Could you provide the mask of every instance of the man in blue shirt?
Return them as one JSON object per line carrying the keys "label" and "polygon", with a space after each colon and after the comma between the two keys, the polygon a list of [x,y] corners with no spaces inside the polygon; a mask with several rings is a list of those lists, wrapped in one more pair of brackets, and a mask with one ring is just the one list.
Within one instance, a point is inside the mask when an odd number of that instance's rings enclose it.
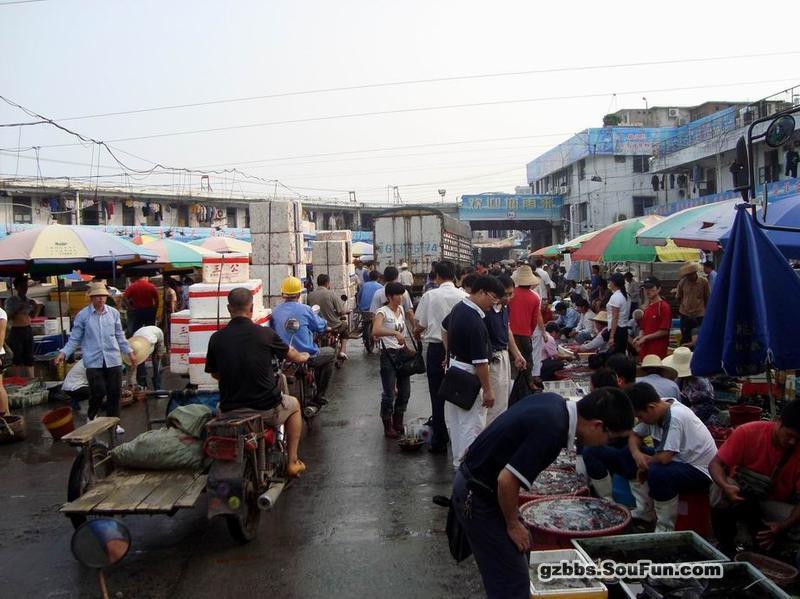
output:
{"label": "man in blue shirt", "polygon": [[577,402],[569,401],[554,393],[543,393],[520,400],[503,413],[477,437],[470,447],[454,479],[452,495],[452,510],[465,532],[483,580],[487,597],[491,599],[527,599],[530,595],[529,567],[526,557],[531,541],[529,533],[519,518],[518,499],[521,486],[529,489],[538,475],[553,463],[562,449],[572,450],[577,441],[586,447],[608,444],[612,438],[627,437],[633,425],[633,410],[630,400],[620,389],[602,388],[592,392]]}
{"label": "man in blue shirt", "polygon": [[708,281],[709,285],[710,292],[713,292],[717,276],[717,272],[713,261],[709,260],[703,263],[703,269]]}
{"label": "man in blue shirt", "polygon": [[[101,283],[91,283],[88,293],[91,303],[77,314],[69,340],[59,353],[55,361],[57,365],[63,363],[80,346],[90,390],[89,419],[93,419],[99,411],[104,398],[106,402],[106,416],[119,416],[119,403],[122,379],[122,361],[120,352],[130,355],[131,367],[136,368],[136,354],[129,346],[123,332],[119,312],[106,304],[109,293],[105,285]],[[117,434],[125,433],[123,428],[118,425]]]}
{"label": "man in blue shirt", "polygon": [[[329,386],[333,374],[336,349],[331,347],[320,348],[314,341],[314,335],[325,331],[328,323],[307,305],[299,302],[302,289],[302,282],[294,277],[289,277],[281,284],[281,292],[286,302],[275,307],[272,313],[270,323],[272,327],[286,344],[299,352],[307,352],[310,356],[308,363],[314,368],[317,385],[317,397],[312,401],[320,407],[327,404],[326,392]],[[291,319],[298,320],[300,327],[297,332],[286,332],[286,322]]]}
{"label": "man in blue shirt", "polygon": [[571,307],[567,306],[566,302],[557,302],[555,307],[558,317],[556,322],[558,326],[559,335],[569,335],[570,332],[577,327],[581,319],[581,315],[576,310]]}
{"label": "man in blue shirt", "polygon": [[375,270],[369,271],[369,281],[362,286],[359,292],[358,309],[363,312],[369,312],[373,297],[377,291],[383,287],[378,280],[381,275]]}

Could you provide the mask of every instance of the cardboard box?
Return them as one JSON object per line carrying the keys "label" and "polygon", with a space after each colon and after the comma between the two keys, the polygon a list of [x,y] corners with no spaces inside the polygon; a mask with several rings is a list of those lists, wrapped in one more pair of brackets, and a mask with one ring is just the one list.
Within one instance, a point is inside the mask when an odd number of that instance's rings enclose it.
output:
{"label": "cardboard box", "polygon": [[202,279],[204,283],[215,284],[220,282],[225,283],[239,283],[244,282],[250,279],[249,269],[250,265],[250,261],[248,256],[241,254],[226,254],[219,257],[203,257],[202,264]]}
{"label": "cardboard box", "polygon": [[227,307],[227,295],[234,288],[243,287],[251,291],[254,303],[254,313],[263,312],[262,285],[261,280],[253,279],[244,282],[216,285],[201,283],[192,285],[189,290],[190,314],[192,319],[204,319],[229,318],[229,313]]}
{"label": "cardboard box", "polygon": [[190,310],[186,309],[173,313],[170,317],[170,341],[171,345],[184,346],[188,346],[189,342],[188,331],[189,333]]}
{"label": "cardboard box", "polygon": [[170,347],[169,356],[170,372],[177,374],[188,374],[189,370],[189,349],[188,345],[176,345],[174,344]]}
{"label": "cardboard box", "polygon": [[352,242],[352,234],[351,230],[323,230],[316,233],[316,240],[321,241],[343,241]]}

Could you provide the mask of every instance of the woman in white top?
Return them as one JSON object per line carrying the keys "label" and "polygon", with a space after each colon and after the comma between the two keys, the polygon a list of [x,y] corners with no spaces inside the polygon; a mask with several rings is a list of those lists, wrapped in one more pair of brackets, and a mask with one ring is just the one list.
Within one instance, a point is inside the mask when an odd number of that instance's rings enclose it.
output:
{"label": "woman in white top", "polygon": [[8,319],[7,314],[1,307],[0,309],[0,416],[4,415],[9,413],[9,402],[7,393],[3,383],[3,373],[5,368],[9,365],[5,353],[4,344],[5,346]]}
{"label": "woman in white top", "polygon": [[609,279],[608,287],[612,294],[607,305],[607,311],[609,315],[609,322],[610,342],[609,349],[611,353],[626,353],[627,349],[628,335],[628,324],[630,317],[630,302],[625,287],[625,282],[623,274],[619,273],[613,273]]}
{"label": "woman in white top", "polygon": [[402,306],[403,298],[406,290],[403,285],[395,281],[387,284],[385,288],[387,303],[376,311],[371,332],[378,342],[380,349],[380,372],[383,390],[381,401],[381,417],[384,429],[384,435],[388,438],[396,438],[403,433],[403,420],[410,395],[410,375],[404,375],[398,372],[400,365],[414,355],[414,351],[406,346],[405,330],[406,332],[405,312]]}

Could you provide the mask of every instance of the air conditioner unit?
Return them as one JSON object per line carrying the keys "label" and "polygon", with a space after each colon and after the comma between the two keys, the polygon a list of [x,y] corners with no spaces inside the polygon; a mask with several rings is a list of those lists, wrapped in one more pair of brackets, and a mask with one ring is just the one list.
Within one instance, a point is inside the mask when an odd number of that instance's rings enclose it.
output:
{"label": "air conditioner unit", "polygon": [[686,125],[688,121],[684,118],[678,118],[676,121],[676,125],[680,127]]}
{"label": "air conditioner unit", "polygon": [[567,185],[562,185],[557,188],[557,191],[559,195],[569,195],[570,189],[571,188]]}
{"label": "air conditioner unit", "polygon": [[679,114],[679,109],[675,108],[669,108],[668,111],[668,117],[671,118],[678,118],[680,113]]}

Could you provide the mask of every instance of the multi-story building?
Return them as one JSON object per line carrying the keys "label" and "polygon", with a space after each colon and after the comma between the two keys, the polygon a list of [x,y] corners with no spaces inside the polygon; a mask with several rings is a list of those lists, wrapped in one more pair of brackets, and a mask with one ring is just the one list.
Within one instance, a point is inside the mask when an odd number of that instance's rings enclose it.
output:
{"label": "multi-story building", "polygon": [[[692,107],[652,107],[644,109],[625,109],[604,116],[602,128],[589,128],[575,135],[527,164],[527,177],[533,193],[562,195],[562,235],[567,238],[600,228],[619,220],[647,214],[664,205],[714,193],[732,186],[723,174],[732,160],[724,152],[734,149],[739,129],[760,115],[774,113],[787,105],[785,101],[772,98],[755,104],[739,102],[708,102]],[[778,171],[778,164],[766,162],[766,177]]]}

